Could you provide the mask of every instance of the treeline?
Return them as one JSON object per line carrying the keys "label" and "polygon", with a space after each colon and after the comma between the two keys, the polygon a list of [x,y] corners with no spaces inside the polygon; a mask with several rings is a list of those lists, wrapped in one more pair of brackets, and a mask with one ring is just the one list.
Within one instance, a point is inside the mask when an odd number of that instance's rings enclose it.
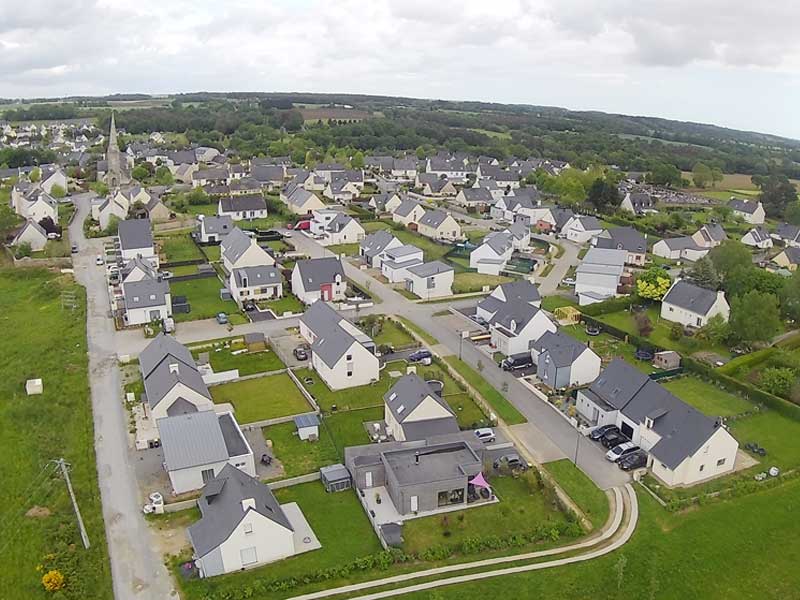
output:
{"label": "treeline", "polygon": [[0,167],[5,168],[15,168],[56,162],[56,155],[53,151],[24,148],[15,148],[7,147],[0,149]]}
{"label": "treeline", "polygon": [[78,106],[72,103],[60,103],[58,104],[35,104],[22,108],[10,109],[3,111],[3,118],[10,121],[58,120],[78,118],[84,115],[80,111]]}

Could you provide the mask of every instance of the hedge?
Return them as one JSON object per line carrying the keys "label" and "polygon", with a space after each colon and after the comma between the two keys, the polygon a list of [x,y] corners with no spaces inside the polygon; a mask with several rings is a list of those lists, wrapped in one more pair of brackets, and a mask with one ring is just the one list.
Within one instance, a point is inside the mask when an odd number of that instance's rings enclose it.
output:
{"label": "hedge", "polygon": [[628,310],[634,301],[633,296],[626,296],[624,297],[614,298],[602,302],[591,304],[580,309],[583,314],[591,316],[597,316],[605,314]]}
{"label": "hedge", "polygon": [[633,345],[638,349],[642,348],[646,348],[656,352],[664,350],[645,338],[644,338],[617,328],[590,316],[584,314],[582,318],[583,323],[597,326],[602,331],[620,340],[625,341]]}
{"label": "hedge", "polygon": [[717,370],[720,373],[731,376],[735,373],[744,368],[751,369],[757,365],[768,360],[770,356],[774,354],[778,349],[774,347],[770,347],[765,349],[743,355],[732,360]]}

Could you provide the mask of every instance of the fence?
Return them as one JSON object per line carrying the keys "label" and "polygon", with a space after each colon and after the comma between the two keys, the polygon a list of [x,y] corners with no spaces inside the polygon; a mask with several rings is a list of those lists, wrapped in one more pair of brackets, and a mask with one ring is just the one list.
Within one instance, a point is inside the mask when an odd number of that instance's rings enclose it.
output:
{"label": "fence", "polygon": [[650,379],[656,381],[667,378],[674,377],[680,375],[684,372],[684,367],[678,367],[676,368],[652,373],[649,375]]}
{"label": "fence", "polygon": [[314,409],[317,414],[321,411],[319,406],[312,394],[309,393],[296,376],[291,369],[288,369],[287,372],[289,376],[294,382],[306,399],[311,405]]}
{"label": "fence", "polygon": [[187,266],[204,264],[208,261],[204,259],[189,259],[189,260],[166,262],[160,264],[161,268],[167,268],[183,266]]}
{"label": "fence", "polygon": [[15,268],[33,268],[54,267],[65,268],[73,266],[70,258],[66,257],[40,258],[35,258],[27,257],[18,259],[9,251]]}
{"label": "fence", "polygon": [[178,276],[174,276],[169,279],[170,282],[178,282],[194,280],[214,277],[218,277],[217,273],[214,269],[210,271],[198,271],[197,273]]}
{"label": "fence", "polygon": [[251,430],[285,423],[293,421],[296,416],[313,415],[319,416],[319,410],[315,411],[302,413],[258,421],[241,425],[242,430],[250,431]]}
{"label": "fence", "polygon": [[318,470],[316,472],[268,483],[268,486],[273,490],[289,487],[296,485],[320,480],[320,474]]}

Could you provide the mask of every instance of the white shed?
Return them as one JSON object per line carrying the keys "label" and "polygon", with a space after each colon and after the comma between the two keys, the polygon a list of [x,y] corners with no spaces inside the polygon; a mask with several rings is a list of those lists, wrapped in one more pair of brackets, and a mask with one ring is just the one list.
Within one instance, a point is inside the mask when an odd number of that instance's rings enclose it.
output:
{"label": "white shed", "polygon": [[316,441],[319,437],[319,420],[316,414],[311,413],[295,416],[294,418],[294,422],[297,428],[299,438],[304,441],[309,440]]}

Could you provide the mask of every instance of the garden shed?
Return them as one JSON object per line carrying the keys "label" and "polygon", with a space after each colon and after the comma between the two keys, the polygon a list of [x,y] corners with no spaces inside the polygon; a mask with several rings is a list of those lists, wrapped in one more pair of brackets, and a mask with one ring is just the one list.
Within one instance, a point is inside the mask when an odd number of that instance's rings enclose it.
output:
{"label": "garden shed", "polygon": [[352,488],[352,481],[349,472],[345,466],[340,463],[320,468],[320,478],[327,492],[334,492],[346,490]]}
{"label": "garden shed", "polygon": [[668,350],[668,351],[657,352],[654,356],[654,360],[653,363],[655,367],[663,369],[674,369],[680,367],[681,358],[679,354],[675,351]]}
{"label": "garden shed", "polygon": [[297,428],[298,435],[301,440],[307,440],[316,441],[319,437],[319,420],[316,414],[311,413],[295,416],[293,420]]}

